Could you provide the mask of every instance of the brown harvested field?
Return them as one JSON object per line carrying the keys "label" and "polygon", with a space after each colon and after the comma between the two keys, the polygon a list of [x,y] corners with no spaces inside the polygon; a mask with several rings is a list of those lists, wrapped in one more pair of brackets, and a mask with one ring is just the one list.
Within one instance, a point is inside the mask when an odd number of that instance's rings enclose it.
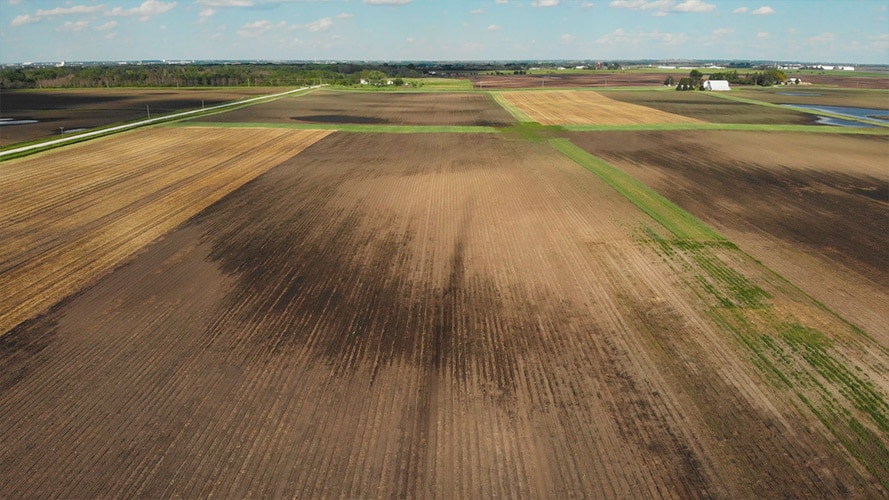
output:
{"label": "brown harvested field", "polygon": [[486,89],[557,88],[569,88],[592,87],[599,88],[637,86],[648,86],[661,87],[668,76],[673,76],[676,81],[687,75],[687,72],[678,71],[672,74],[666,73],[643,73],[639,72],[623,73],[606,72],[598,73],[562,73],[523,75],[480,75],[469,78],[477,88]]}
{"label": "brown harvested field", "polygon": [[240,123],[339,124],[427,125],[506,126],[515,121],[513,117],[501,107],[487,94],[433,92],[429,93],[411,92],[316,91],[302,96],[284,98],[209,117],[200,117],[202,122]]}
{"label": "brown harvested field", "polygon": [[[711,123],[785,124],[804,125],[813,125],[817,123],[817,116],[788,109],[786,110],[724,99],[707,92],[677,91],[670,89],[659,89],[648,91],[601,91],[602,95],[614,100],[655,109],[668,113],[684,116]],[[749,95],[733,89],[730,94],[757,99],[760,93]]]}
{"label": "brown harvested field", "polygon": [[197,109],[203,105],[210,106],[245,98],[280,92],[291,89],[254,87],[250,88],[215,89],[128,89],[124,88],[104,89],[2,90],[0,97],[0,118],[10,118],[16,120],[36,120],[37,123],[0,126],[0,147],[17,143],[58,136],[62,127],[67,131],[93,128],[147,117],[149,109],[153,116],[189,109]]}
{"label": "brown harvested field", "polygon": [[855,76],[854,73],[849,75],[825,75],[803,74],[787,74],[788,78],[799,78],[803,81],[818,85],[833,86],[848,89],[872,89],[889,90],[889,77]]}
{"label": "brown harvested field", "polygon": [[[866,445],[868,472],[839,444],[829,428],[795,395],[838,389],[833,379],[789,389],[763,372],[739,339],[710,313],[720,307],[688,285],[697,279],[692,261],[677,267],[639,234],[665,231],[600,179],[541,142],[518,141],[497,134],[358,134],[334,133],[239,188],[154,243],[102,280],[0,338],[0,487],[9,497],[572,497],[871,497],[885,495],[885,433]],[[697,255],[730,265],[768,289],[777,315],[819,327],[836,347],[820,347],[822,357],[846,352],[854,377],[869,377],[879,396],[887,392],[885,351],[856,352],[863,341],[834,316],[813,307],[809,299],[781,288],[752,261],[723,244]],[[785,351],[781,358],[801,381],[816,376],[796,352]],[[875,426],[862,409],[845,406],[842,423],[855,418],[866,434]]]}
{"label": "brown harvested field", "polygon": [[324,131],[244,130],[198,128],[162,129],[143,130],[23,159],[5,162],[0,170],[0,224],[4,236],[0,246],[0,289],[5,290],[0,299],[0,335],[84,287],[123,262],[146,245],[237,188],[329,133]]}
{"label": "brown harvested field", "polygon": [[592,91],[525,91],[521,92],[506,92],[500,93],[504,98],[536,121],[544,125],[574,125],[591,124],[614,125],[670,123],[701,123],[701,120],[662,111],[653,108],[621,102]]}
{"label": "brown harvested field", "polygon": [[587,150],[618,166],[726,235],[748,253],[887,345],[889,341],[889,217],[889,140],[886,136],[816,135],[803,133],[688,131],[680,133],[650,132],[611,132],[598,134],[576,133],[572,139]]}
{"label": "brown harvested field", "polygon": [[732,95],[777,104],[796,104],[856,107],[887,110],[889,116],[889,92],[876,90],[838,89],[819,87],[789,86],[781,87],[760,89],[756,88],[740,88],[732,91]]}

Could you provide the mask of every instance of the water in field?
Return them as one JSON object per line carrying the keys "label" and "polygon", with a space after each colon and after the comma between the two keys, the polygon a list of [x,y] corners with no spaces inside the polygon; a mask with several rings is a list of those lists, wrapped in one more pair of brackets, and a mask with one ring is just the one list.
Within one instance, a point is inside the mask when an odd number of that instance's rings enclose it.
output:
{"label": "water in field", "polygon": [[828,112],[834,114],[866,121],[867,123],[851,120],[844,120],[839,118],[825,117],[819,117],[819,123],[842,126],[853,127],[873,127],[880,123],[889,123],[889,111],[878,109],[837,106],[819,105],[811,105],[795,104],[789,105],[785,104],[784,106]]}
{"label": "water in field", "polygon": [[26,119],[1,118],[0,119],[0,126],[18,125],[27,124],[38,123],[38,120]]}

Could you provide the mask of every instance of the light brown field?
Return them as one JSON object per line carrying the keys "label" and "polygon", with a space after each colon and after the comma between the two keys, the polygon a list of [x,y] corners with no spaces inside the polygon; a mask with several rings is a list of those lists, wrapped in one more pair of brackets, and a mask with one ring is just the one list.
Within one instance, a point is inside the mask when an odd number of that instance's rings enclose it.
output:
{"label": "light brown field", "polygon": [[144,246],[247,182],[323,137],[330,132],[249,129],[245,130],[198,128],[161,129],[140,131],[24,159],[6,162],[0,170],[0,226],[3,236],[0,249],[0,335],[80,289],[121,263]]}
{"label": "light brown field", "polygon": [[586,124],[619,125],[672,123],[704,123],[700,120],[647,107],[613,100],[596,92],[588,91],[525,91],[523,92],[503,92],[502,95],[512,104],[543,125],[581,125]]}

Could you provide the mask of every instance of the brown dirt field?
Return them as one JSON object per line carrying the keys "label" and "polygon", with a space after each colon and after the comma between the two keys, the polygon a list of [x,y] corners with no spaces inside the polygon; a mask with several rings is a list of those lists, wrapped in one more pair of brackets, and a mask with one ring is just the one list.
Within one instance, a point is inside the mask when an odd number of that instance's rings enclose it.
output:
{"label": "brown dirt field", "polygon": [[[785,110],[723,99],[706,92],[699,92],[667,90],[633,91],[601,91],[602,95],[618,101],[647,107],[674,114],[684,116],[711,123],[789,124],[806,125],[815,125],[818,117],[789,109]],[[732,89],[732,95],[740,95],[754,99],[759,97],[758,93],[750,95]]]}
{"label": "brown dirt field", "polygon": [[753,89],[745,88],[732,91],[732,95],[778,104],[800,104],[856,107],[887,110],[889,115],[889,93],[880,91],[847,89],[834,89],[819,87],[793,86],[789,87],[762,89]]}
{"label": "brown dirt field", "polygon": [[345,134],[337,132],[223,198],[94,285],[0,339],[0,488],[10,497],[260,497],[689,497],[878,496],[887,492],[839,446],[819,422],[761,374],[731,336],[708,318],[708,304],[686,287],[687,277],[634,235],[653,222],[596,177],[542,143],[516,141],[492,134]]}
{"label": "brown dirt field", "polygon": [[764,264],[803,288],[807,293],[889,345],[889,264],[889,172],[886,167],[889,145],[886,137],[822,135],[768,132],[707,132],[672,133],[654,132],[613,132],[598,134],[575,133],[573,140],[580,146],[623,169],[718,230]]}
{"label": "brown dirt field", "polygon": [[51,306],[111,270],[151,241],[164,234],[225,195],[329,133],[321,131],[245,130],[193,128],[171,129],[156,128],[118,136],[19,160],[5,162],[0,170],[0,221],[4,237],[0,245],[0,288],[5,292],[0,299],[0,335]]}
{"label": "brown dirt field", "polygon": [[500,94],[511,103],[536,121],[544,125],[594,124],[613,125],[669,123],[701,123],[700,120],[647,107],[621,102],[590,91],[526,91],[522,92],[504,92]]}
{"label": "brown dirt field", "polygon": [[850,75],[849,76],[831,75],[793,74],[787,74],[788,78],[799,78],[804,82],[820,85],[833,85],[841,88],[852,89],[874,89],[889,90],[889,77],[866,77]]}
{"label": "brown dirt field", "polygon": [[288,90],[281,88],[253,88],[228,89],[133,89],[117,88],[113,89],[41,90],[3,90],[0,96],[0,118],[29,119],[38,120],[39,123],[8,126],[0,126],[0,147],[50,137],[59,136],[61,127],[68,131],[99,127],[146,117],[148,105],[152,116],[201,107],[202,103],[207,106]]}
{"label": "brown dirt field", "polygon": [[[477,88],[494,90],[499,89],[550,88],[611,87],[640,86],[662,86],[664,81],[671,74],[663,73],[642,73],[634,72],[632,73],[571,74],[523,75],[484,75],[474,76],[469,78]],[[677,72],[672,75],[676,81],[683,77],[687,76],[687,72]]]}
{"label": "brown dirt field", "polygon": [[294,123],[420,125],[505,126],[515,122],[514,118],[486,94],[437,92],[431,93],[362,92],[348,91],[318,91],[296,97],[279,99],[269,103],[262,103],[238,110],[208,117],[201,117],[201,122],[244,123]]}

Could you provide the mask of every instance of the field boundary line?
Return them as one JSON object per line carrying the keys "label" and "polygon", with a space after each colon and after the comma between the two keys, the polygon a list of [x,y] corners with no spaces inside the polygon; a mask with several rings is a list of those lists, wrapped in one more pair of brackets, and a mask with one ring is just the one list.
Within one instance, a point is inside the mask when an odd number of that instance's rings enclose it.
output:
{"label": "field boundary line", "polygon": [[10,157],[17,157],[21,155],[44,150],[101,136],[107,135],[148,125],[161,123],[173,120],[177,120],[192,115],[211,114],[221,109],[245,105],[254,104],[260,101],[271,100],[297,93],[322,87],[320,84],[315,86],[304,87],[276,94],[266,95],[204,108],[186,111],[114,126],[39,143],[7,150],[0,152],[0,160]]}
{"label": "field boundary line", "polygon": [[590,124],[560,125],[564,129],[570,131],[584,132],[611,131],[666,131],[703,130],[787,132],[874,135],[888,135],[889,131],[881,128],[855,128],[818,125],[788,125],[717,123],[660,123],[654,124],[597,125]]}
{"label": "field boundary line", "polygon": [[532,118],[524,112],[509,102],[502,94],[502,92],[490,92],[490,94],[496,103],[498,104],[520,122],[538,123]]}
{"label": "field boundary line", "polygon": [[677,205],[628,174],[593,155],[564,138],[549,139],[551,146],[575,162],[591,171],[657,222],[667,229],[677,237],[686,240],[730,243],[725,237]]}

